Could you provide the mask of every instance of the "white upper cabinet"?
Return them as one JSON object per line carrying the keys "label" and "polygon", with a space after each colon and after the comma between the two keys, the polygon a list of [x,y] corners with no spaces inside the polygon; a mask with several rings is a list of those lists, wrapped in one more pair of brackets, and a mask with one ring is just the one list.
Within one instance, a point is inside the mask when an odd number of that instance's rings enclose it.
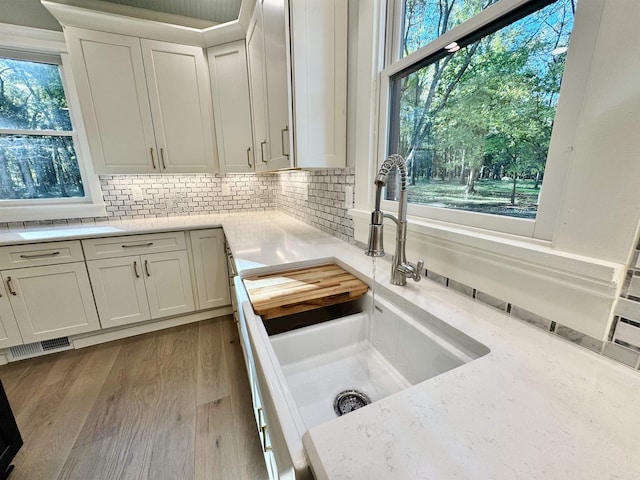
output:
{"label": "white upper cabinet", "polygon": [[269,0],[256,6],[247,34],[247,45],[253,113],[254,137],[256,152],[256,171],[272,170],[293,167],[290,155],[290,107],[289,92],[290,78],[286,53],[285,6],[282,0]]}
{"label": "white upper cabinet", "polygon": [[[347,25],[348,7],[346,0],[298,0],[290,2],[286,0],[265,0],[257,3],[247,34],[247,44],[256,153],[256,166],[270,170],[289,167],[312,168],[338,168],[346,166]],[[295,126],[290,120],[295,118]]]}
{"label": "white upper cabinet", "polygon": [[271,168],[285,168],[290,166],[289,143],[290,109],[289,91],[290,77],[287,62],[287,26],[285,6],[283,0],[264,0],[262,4],[264,35],[264,40],[268,110],[269,138],[270,153],[269,160]]}
{"label": "white upper cabinet", "polygon": [[142,39],[141,43],[157,146],[160,153],[160,163],[162,170],[168,173],[204,173],[213,171],[214,158],[211,98],[207,64],[203,48]]}
{"label": "white upper cabinet", "polygon": [[294,96],[294,109],[296,144],[296,167],[311,167],[336,168],[346,167],[346,120],[347,98],[347,34],[348,2],[344,0],[294,0],[290,4]]}
{"label": "white upper cabinet", "polygon": [[92,157],[97,173],[117,174],[121,173],[196,173],[213,171],[215,162],[210,91],[206,59],[202,48],[148,40],[127,36],[67,27],[65,33],[69,47],[84,119],[88,134]]}
{"label": "white upper cabinet", "polygon": [[249,72],[253,128],[253,134],[255,150],[255,171],[261,171],[266,170],[270,156],[269,151],[269,137],[268,114],[264,41],[263,25],[261,9],[256,7],[248,29],[246,40]]}
{"label": "white upper cabinet", "polygon": [[74,73],[92,157],[97,173],[158,173],[159,169],[155,157],[157,151],[139,38],[71,28],[67,28],[65,32],[71,55]]}
{"label": "white upper cabinet", "polygon": [[209,48],[208,54],[218,157],[221,172],[254,172],[255,157],[253,144],[247,63],[244,40]]}

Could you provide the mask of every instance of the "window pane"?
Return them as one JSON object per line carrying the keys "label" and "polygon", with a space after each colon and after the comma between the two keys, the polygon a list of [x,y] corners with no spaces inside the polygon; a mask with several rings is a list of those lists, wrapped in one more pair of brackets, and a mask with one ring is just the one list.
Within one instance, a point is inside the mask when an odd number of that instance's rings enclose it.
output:
{"label": "window pane", "polygon": [[[573,1],[561,0],[418,70],[393,80],[393,88],[397,93],[392,108],[390,150],[406,157],[410,170],[409,174],[408,199],[413,203],[535,219],[539,189],[543,178],[547,154],[564,66],[565,53],[573,23]],[[388,200],[396,199],[392,184],[385,195]]]}
{"label": "window pane", "polygon": [[36,136],[0,135],[0,200],[79,197],[84,197],[84,191],[73,144],[72,138],[65,136]]}
{"label": "window pane", "polygon": [[424,46],[441,35],[450,30],[489,6],[497,2],[499,0],[404,0],[404,10],[400,58],[406,56]]}
{"label": "window pane", "polygon": [[0,129],[17,129],[71,131],[72,127],[66,100],[62,84],[58,65],[19,60],[0,58]]}

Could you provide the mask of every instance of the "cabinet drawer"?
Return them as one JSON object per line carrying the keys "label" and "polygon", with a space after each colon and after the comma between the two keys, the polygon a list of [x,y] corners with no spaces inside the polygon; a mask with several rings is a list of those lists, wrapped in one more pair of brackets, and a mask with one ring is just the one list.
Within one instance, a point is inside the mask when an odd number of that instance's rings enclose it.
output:
{"label": "cabinet drawer", "polygon": [[74,241],[50,242],[9,246],[0,247],[0,269],[7,269],[68,263],[73,262],[84,261],[84,258],[80,241],[76,240]]}
{"label": "cabinet drawer", "polygon": [[82,240],[82,244],[87,260],[118,257],[151,253],[181,250],[186,250],[186,244],[184,232],[168,232],[164,233],[122,236]]}

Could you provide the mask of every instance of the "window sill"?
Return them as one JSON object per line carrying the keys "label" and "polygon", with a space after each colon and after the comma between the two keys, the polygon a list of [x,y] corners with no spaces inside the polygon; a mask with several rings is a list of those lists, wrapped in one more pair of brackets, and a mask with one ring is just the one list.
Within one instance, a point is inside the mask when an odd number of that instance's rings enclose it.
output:
{"label": "window sill", "polygon": [[[529,310],[548,319],[556,321],[596,338],[605,338],[608,326],[612,307],[625,276],[625,265],[554,249],[550,242],[415,217],[409,217],[407,240],[407,257],[412,263],[423,257],[427,269]],[[354,220],[354,237],[361,242],[367,242],[371,212],[353,209],[348,211]],[[395,225],[391,222],[386,222],[385,239],[389,256],[394,253]]]}
{"label": "window sill", "polygon": [[84,203],[82,204],[73,204],[63,205],[59,204],[31,206],[0,206],[0,222],[15,222],[72,218],[102,217],[106,216],[106,211],[104,203]]}

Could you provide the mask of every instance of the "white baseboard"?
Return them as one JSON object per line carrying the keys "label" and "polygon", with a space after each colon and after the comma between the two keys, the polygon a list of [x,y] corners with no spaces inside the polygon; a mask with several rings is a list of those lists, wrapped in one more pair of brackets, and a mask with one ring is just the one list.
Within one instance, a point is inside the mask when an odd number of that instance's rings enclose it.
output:
{"label": "white baseboard", "polygon": [[169,328],[195,322],[227,315],[232,313],[232,306],[203,311],[177,317],[162,320],[158,320],[126,327],[119,327],[108,330],[103,330],[85,335],[73,337],[71,341],[73,345],[76,349],[95,345],[111,341]]}

